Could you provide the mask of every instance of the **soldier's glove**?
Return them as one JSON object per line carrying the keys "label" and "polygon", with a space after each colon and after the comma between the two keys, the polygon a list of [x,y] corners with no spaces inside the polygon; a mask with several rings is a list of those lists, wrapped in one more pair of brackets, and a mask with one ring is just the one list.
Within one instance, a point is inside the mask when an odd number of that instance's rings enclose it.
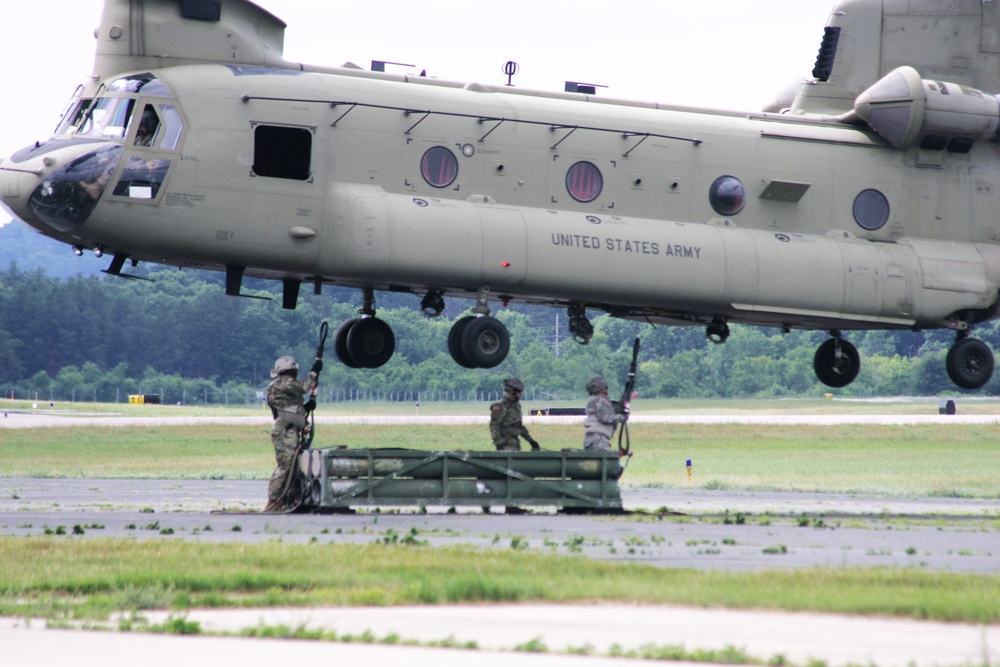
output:
{"label": "soldier's glove", "polygon": [[318,375],[321,371],[323,367],[323,363],[321,359],[316,359],[310,370],[311,373],[315,373]]}
{"label": "soldier's glove", "polygon": [[314,411],[317,405],[316,400],[312,398],[303,405],[305,412],[310,412]]}
{"label": "soldier's glove", "polygon": [[611,401],[615,412],[618,414],[626,414],[625,405],[620,401]]}
{"label": "soldier's glove", "polygon": [[540,447],[539,443],[535,440],[530,438],[527,439],[531,446],[531,450],[534,451],[540,451]]}

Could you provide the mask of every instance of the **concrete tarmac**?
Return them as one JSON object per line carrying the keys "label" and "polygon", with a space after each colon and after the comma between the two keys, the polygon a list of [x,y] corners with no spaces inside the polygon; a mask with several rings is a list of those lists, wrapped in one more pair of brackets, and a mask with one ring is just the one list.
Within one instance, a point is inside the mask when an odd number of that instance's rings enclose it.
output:
{"label": "concrete tarmac", "polygon": [[[378,639],[396,635],[400,640],[476,642],[477,650],[349,643],[236,638],[231,636],[171,636],[113,632],[46,630],[43,622],[0,618],[0,640],[6,665],[34,666],[71,664],[75,667],[150,667],[219,664],[235,661],[243,667],[269,667],[275,664],[343,664],[465,666],[508,666],[513,661],[524,667],[607,667],[639,664],[634,660],[606,656],[617,647],[618,654],[647,647],[679,646],[690,651],[722,651],[732,646],[751,658],[777,664],[870,665],[880,667],[951,667],[994,664],[1000,652],[1000,627],[887,619],[865,619],[830,615],[611,605],[460,605],[424,607],[218,610],[195,610],[182,615],[208,633],[237,633],[244,628],[277,627],[335,630],[339,635],[369,633]],[[165,623],[172,614],[157,611],[146,615],[152,623]],[[543,654],[525,652],[527,645],[543,650]],[[567,654],[566,650],[592,653],[588,656]]]}
{"label": "concrete tarmac", "polygon": [[838,494],[775,492],[732,492],[685,489],[623,489],[623,505],[633,513],[618,516],[561,514],[544,507],[525,515],[506,515],[501,507],[485,515],[480,508],[462,508],[454,515],[445,507],[427,507],[427,514],[404,509],[399,512],[360,510],[355,514],[318,515],[259,514],[266,495],[266,481],[240,480],[29,479],[0,477],[0,535],[37,536],[52,532],[77,533],[77,537],[124,537],[142,539],[183,539],[207,542],[258,542],[279,538],[288,543],[370,543],[414,531],[431,546],[469,546],[486,549],[510,549],[514,540],[535,552],[574,555],[615,562],[636,562],[665,567],[743,571],[811,567],[908,567],[944,571],[1000,573],[1000,544],[996,530],[1000,505],[997,500],[949,498],[903,498]]}

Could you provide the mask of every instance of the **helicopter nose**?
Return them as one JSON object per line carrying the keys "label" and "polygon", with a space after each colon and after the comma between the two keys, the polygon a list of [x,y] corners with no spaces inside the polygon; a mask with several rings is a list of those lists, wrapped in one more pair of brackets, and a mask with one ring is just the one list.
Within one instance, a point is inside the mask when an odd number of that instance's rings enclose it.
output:
{"label": "helicopter nose", "polygon": [[42,172],[40,169],[33,169],[24,165],[17,165],[8,158],[1,158],[0,163],[0,198],[7,209],[17,217],[23,219],[27,211],[27,197],[37,182]]}
{"label": "helicopter nose", "polygon": [[40,145],[27,152],[20,152],[0,165],[0,197],[19,219],[46,233],[53,231],[68,233],[83,225],[96,207],[117,165],[123,149],[119,144],[88,142],[84,144],[75,143]]}

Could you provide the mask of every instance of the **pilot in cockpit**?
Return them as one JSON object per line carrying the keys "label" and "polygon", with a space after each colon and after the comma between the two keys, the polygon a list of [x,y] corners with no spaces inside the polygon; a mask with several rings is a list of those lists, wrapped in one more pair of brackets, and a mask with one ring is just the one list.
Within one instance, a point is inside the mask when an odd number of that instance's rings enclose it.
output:
{"label": "pilot in cockpit", "polygon": [[159,119],[151,106],[147,105],[140,118],[135,140],[133,145],[140,146],[152,146],[159,123]]}
{"label": "pilot in cockpit", "polygon": [[115,169],[117,163],[110,160],[105,156],[98,161],[99,170],[97,176],[93,178],[79,181],[79,184],[89,197],[95,201],[99,199],[110,180]]}

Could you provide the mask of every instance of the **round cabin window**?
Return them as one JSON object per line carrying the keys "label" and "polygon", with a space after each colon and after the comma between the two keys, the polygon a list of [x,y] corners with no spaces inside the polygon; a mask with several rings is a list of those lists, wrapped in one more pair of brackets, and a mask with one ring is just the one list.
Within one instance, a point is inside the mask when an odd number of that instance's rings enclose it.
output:
{"label": "round cabin window", "polygon": [[603,178],[601,172],[593,163],[581,161],[574,164],[567,173],[566,180],[566,187],[571,196],[578,202],[587,203],[596,199],[601,193],[603,186]]}
{"label": "round cabin window", "polygon": [[746,195],[744,186],[738,178],[728,175],[717,178],[711,185],[709,196],[711,207],[721,216],[732,216],[738,214],[743,208],[746,202]]}
{"label": "round cabin window", "polygon": [[887,223],[890,213],[890,207],[887,199],[880,191],[873,189],[866,189],[856,196],[853,206],[853,216],[858,225],[867,230],[872,231],[880,229]]}
{"label": "round cabin window", "polygon": [[436,188],[444,188],[450,186],[458,176],[458,161],[454,154],[448,149],[442,146],[435,146],[425,152],[421,161],[421,173],[426,182]]}

